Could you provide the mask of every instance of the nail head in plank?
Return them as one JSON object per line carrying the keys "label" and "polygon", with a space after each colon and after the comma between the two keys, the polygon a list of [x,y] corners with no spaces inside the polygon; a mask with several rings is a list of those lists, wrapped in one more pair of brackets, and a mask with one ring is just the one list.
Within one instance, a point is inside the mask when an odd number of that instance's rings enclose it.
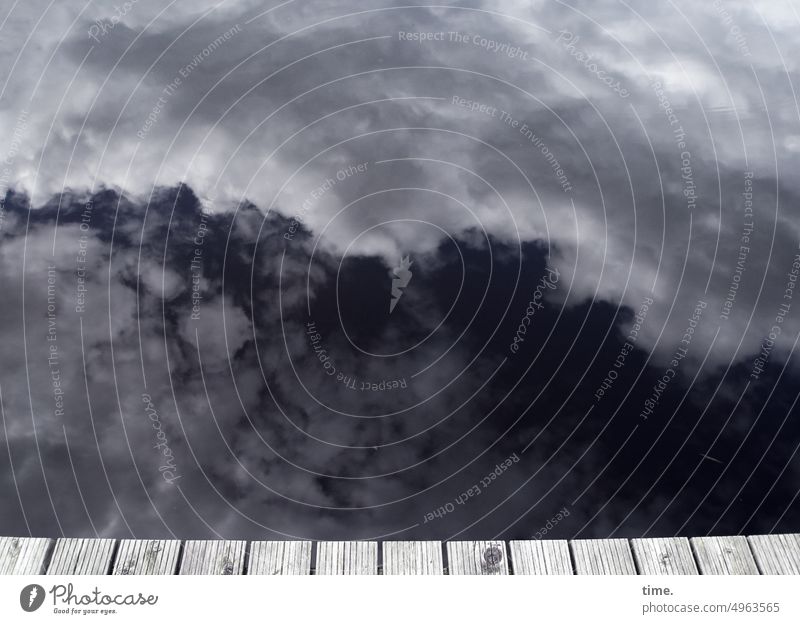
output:
{"label": "nail head in plank", "polygon": [[0,575],[19,575],[30,574],[34,575],[43,574],[45,570],[47,557],[54,541],[48,538],[0,537]]}
{"label": "nail head in plank", "polygon": [[317,543],[317,553],[316,574],[325,575],[372,575],[377,574],[377,542],[353,541],[329,541]]}
{"label": "nail head in plank", "polygon": [[186,540],[184,547],[184,552],[180,568],[180,575],[241,575],[244,570],[246,547],[246,542],[239,540]]}
{"label": "nail head in plank", "polygon": [[450,575],[508,575],[508,567],[505,543],[501,541],[459,541],[447,543],[448,565]]}
{"label": "nail head in plank", "polygon": [[574,555],[576,573],[583,575],[636,575],[636,569],[627,539],[593,539],[591,540],[575,540],[571,541],[572,550]]}
{"label": "nail head in plank", "polygon": [[180,540],[145,540],[123,539],[120,544],[114,566],[113,575],[172,575],[176,573],[180,551]]}
{"label": "nail head in plank", "polygon": [[68,575],[107,575],[111,567],[116,539],[61,538],[57,540],[47,573],[49,575],[63,574]]}
{"label": "nail head in plank", "polygon": [[750,536],[748,540],[758,567],[762,574],[771,575],[785,574],[790,575],[800,575],[800,534],[777,534],[775,535],[764,535]]}
{"label": "nail head in plank", "polygon": [[673,537],[669,538],[660,538],[632,539],[631,544],[635,560],[642,575],[695,575],[699,573],[693,557],[688,539],[684,537]]}
{"label": "nail head in plank", "polygon": [[509,543],[514,575],[573,575],[567,540],[518,540]]}
{"label": "nail head in plank", "polygon": [[248,568],[248,574],[253,575],[309,575],[311,568],[311,551],[312,543],[308,541],[258,541],[251,543]]}
{"label": "nail head in plank", "polygon": [[383,543],[383,571],[385,575],[443,575],[443,568],[442,547],[440,541],[389,541]]}
{"label": "nail head in plank", "polygon": [[716,536],[714,537],[697,537],[690,540],[695,553],[699,569],[702,574],[732,575],[753,574],[759,574],[755,561],[744,536]]}

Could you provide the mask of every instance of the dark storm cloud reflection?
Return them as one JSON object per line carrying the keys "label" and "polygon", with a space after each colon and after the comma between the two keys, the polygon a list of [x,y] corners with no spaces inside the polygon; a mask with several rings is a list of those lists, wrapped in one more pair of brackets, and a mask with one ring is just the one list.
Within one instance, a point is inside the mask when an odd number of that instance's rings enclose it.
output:
{"label": "dark storm cloud reflection", "polygon": [[[398,538],[624,536],[791,531],[800,523],[796,356],[798,248],[798,107],[794,98],[797,16],[790,6],[758,2],[676,3],[511,3],[418,9],[381,2],[289,2],[269,9],[246,2],[163,7],[141,0],[118,16],[79,2],[13,8],[5,26],[0,117],[4,139],[0,233],[3,447],[0,457],[0,533],[47,535]],[[24,43],[34,26],[36,46]]]}

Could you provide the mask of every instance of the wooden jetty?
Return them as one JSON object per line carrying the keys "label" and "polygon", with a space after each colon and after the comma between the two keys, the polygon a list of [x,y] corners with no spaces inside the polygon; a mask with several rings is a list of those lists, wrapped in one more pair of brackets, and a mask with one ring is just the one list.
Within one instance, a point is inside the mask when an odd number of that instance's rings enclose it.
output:
{"label": "wooden jetty", "polygon": [[303,575],[314,574],[337,575],[509,575],[593,575],[800,574],[800,533],[776,535],[626,539],[483,541],[324,541],[162,540],[67,538],[0,537],[0,574],[133,575],[157,574],[168,575]]}

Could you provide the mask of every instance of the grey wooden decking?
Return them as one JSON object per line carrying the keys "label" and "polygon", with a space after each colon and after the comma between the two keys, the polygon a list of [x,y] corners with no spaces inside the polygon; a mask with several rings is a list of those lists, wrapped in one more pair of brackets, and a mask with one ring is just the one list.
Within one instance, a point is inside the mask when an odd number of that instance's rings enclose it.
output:
{"label": "grey wooden decking", "polygon": [[800,574],[800,534],[671,538],[574,540],[456,541],[443,543],[438,541],[348,541],[314,543],[309,541],[141,540],[0,537],[0,574],[140,574],[275,575],[298,574],[357,575],[361,574],[466,575],[646,574],[651,575],[688,574]]}

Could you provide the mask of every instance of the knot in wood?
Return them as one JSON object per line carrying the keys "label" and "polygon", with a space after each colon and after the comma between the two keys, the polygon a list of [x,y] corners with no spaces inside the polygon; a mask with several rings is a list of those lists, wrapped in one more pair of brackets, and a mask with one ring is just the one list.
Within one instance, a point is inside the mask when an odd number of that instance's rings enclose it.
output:
{"label": "knot in wood", "polygon": [[483,556],[484,560],[488,566],[495,566],[499,564],[502,560],[502,553],[499,548],[495,546],[491,546],[485,550]]}

